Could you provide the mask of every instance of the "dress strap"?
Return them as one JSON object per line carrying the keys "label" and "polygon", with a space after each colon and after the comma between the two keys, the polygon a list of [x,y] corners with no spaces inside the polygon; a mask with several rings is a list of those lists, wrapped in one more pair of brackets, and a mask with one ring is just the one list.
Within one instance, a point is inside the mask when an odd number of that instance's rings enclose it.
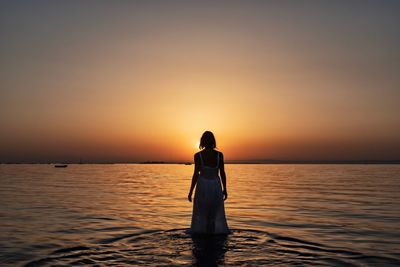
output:
{"label": "dress strap", "polygon": [[199,153],[201,165],[202,167],[204,165],[203,162],[202,156],[200,151]]}

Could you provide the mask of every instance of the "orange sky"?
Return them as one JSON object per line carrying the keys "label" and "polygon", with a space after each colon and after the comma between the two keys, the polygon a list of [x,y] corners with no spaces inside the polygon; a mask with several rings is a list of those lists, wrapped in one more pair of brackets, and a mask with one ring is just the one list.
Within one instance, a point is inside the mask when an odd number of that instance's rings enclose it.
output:
{"label": "orange sky", "polygon": [[46,0],[38,4],[5,2],[1,8],[0,79],[0,162],[17,161],[48,161],[79,160],[96,161],[191,160],[202,131],[211,130],[216,134],[218,146],[230,160],[279,159],[318,160],[400,159],[400,79],[398,75],[400,38],[398,13],[400,4],[391,2],[345,3],[315,3],[306,1],[302,4],[268,3],[263,1],[218,3],[205,1],[200,3],[181,1],[140,3],[131,1],[87,3],[69,1],[58,4]]}

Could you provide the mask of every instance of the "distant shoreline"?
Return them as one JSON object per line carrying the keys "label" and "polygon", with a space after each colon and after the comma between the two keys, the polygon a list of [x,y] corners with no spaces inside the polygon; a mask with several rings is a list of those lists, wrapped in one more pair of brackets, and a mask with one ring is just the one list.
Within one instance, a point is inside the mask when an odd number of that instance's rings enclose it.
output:
{"label": "distant shoreline", "polygon": [[[400,164],[400,160],[263,160],[245,161],[241,161],[226,161],[225,164],[281,164],[303,164],[307,165],[318,164],[359,164],[363,165],[368,164]],[[57,162],[0,162],[0,164],[56,164],[60,163],[65,164],[74,164],[78,165],[83,164],[145,164],[158,164],[156,165],[165,164],[192,165],[194,162],[174,161],[153,161],[131,162],[86,162],[64,161]]]}

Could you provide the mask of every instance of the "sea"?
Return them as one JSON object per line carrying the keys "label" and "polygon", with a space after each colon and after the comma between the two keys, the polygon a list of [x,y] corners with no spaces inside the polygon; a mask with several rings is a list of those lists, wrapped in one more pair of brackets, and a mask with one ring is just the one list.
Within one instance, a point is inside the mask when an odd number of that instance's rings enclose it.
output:
{"label": "sea", "polygon": [[226,164],[228,198],[225,202],[227,220],[232,233],[226,236],[209,236],[191,237],[186,231],[190,227],[192,204],[187,198],[194,165],[171,164],[72,164],[65,168],[56,168],[51,164],[0,164],[0,266],[400,266],[400,165],[303,164]]}

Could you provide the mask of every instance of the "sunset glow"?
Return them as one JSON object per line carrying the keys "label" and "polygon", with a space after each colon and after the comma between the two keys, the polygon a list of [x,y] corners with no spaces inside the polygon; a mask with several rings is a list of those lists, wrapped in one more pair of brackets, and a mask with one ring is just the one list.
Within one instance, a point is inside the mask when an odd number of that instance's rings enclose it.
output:
{"label": "sunset glow", "polygon": [[400,20],[390,3],[380,6],[378,2],[354,2],[350,7],[341,2],[312,5],[305,4],[255,1],[253,5],[244,5],[239,1],[217,2],[211,5],[204,2],[168,1],[138,1],[114,3],[101,1],[95,5],[77,1],[26,3],[11,2],[1,4],[1,22],[0,123],[0,162],[19,161],[74,161],[129,162],[148,160],[181,161],[191,160],[198,147],[198,140],[206,129],[216,134],[218,148],[225,152],[227,160],[290,159],[300,160],[333,159],[349,160],[370,159],[392,160],[400,158],[400,79],[398,74],[400,38],[398,27]]}

